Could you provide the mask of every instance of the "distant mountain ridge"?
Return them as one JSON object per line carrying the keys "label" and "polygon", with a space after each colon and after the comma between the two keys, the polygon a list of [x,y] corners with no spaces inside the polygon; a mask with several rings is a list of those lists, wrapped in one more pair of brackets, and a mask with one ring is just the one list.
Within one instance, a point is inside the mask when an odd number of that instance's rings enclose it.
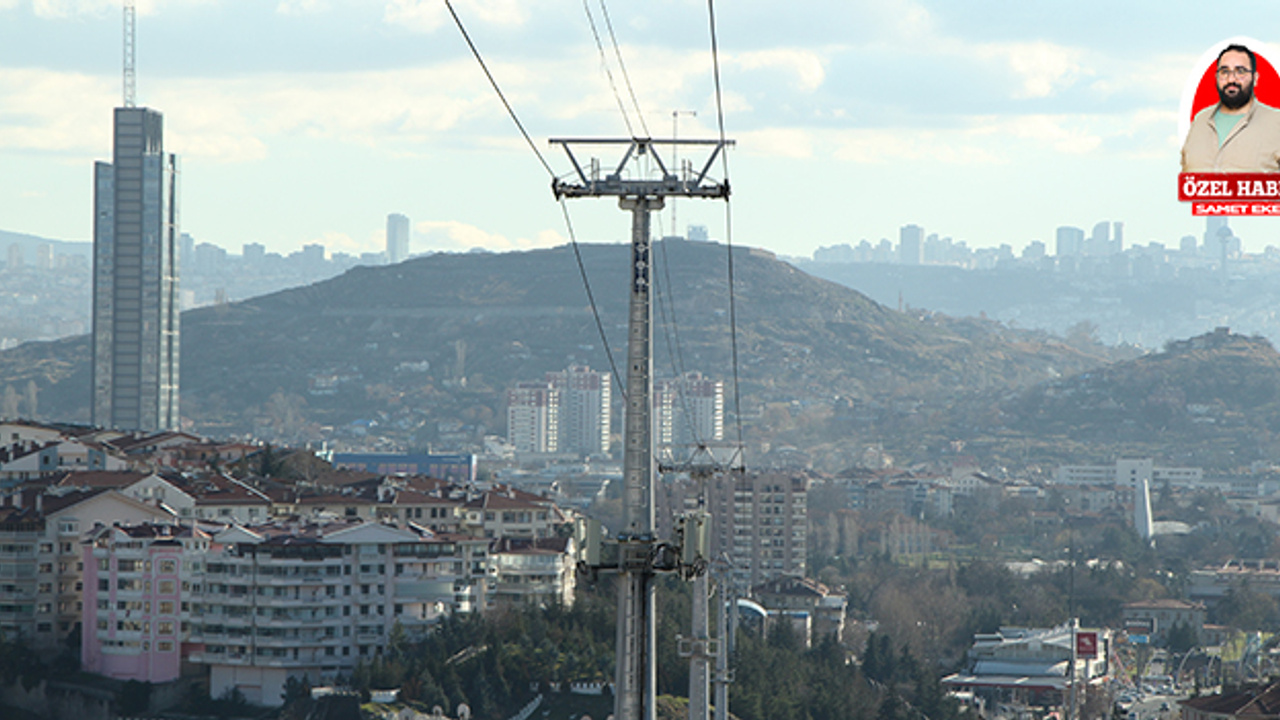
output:
{"label": "distant mountain ridge", "polygon": [[[503,427],[503,391],[516,381],[534,379],[574,362],[609,369],[571,248],[522,252],[424,256],[394,266],[360,267],[326,281],[226,305],[187,311],[182,318],[182,411],[199,432],[291,435],[371,417],[421,440],[424,426],[437,422],[483,423],[491,432]],[[1046,335],[1010,330],[990,321],[894,312],[845,287],[809,276],[760,249],[734,249],[739,368],[744,414],[753,415],[771,403],[788,403],[799,409],[843,400],[879,409],[935,404],[986,389],[1018,388],[1106,363],[1105,348],[1080,351]],[[659,375],[694,369],[730,385],[732,376],[725,246],[666,240],[656,245],[655,369]],[[0,384],[20,386],[33,379],[40,389],[39,416],[67,421],[88,421],[88,344],[85,336],[48,343],[31,343],[0,354]],[[582,256],[616,362],[624,358],[629,249],[622,245],[584,245]]]}
{"label": "distant mountain ridge", "polygon": [[49,244],[53,247],[55,256],[71,254],[90,257],[92,252],[92,243],[85,241],[70,241],[47,238],[29,234],[0,230],[0,249],[7,253],[7,248],[15,244],[21,246],[25,263],[34,263],[38,247],[43,244]]}
{"label": "distant mountain ridge", "polygon": [[1280,457],[1280,355],[1266,338],[1235,335],[1224,327],[1187,340],[1170,342],[1164,350],[1028,389],[1002,405],[1001,425],[1044,440],[1062,436],[1076,443],[1086,443],[1110,455],[1149,455],[1198,466],[1228,468]]}

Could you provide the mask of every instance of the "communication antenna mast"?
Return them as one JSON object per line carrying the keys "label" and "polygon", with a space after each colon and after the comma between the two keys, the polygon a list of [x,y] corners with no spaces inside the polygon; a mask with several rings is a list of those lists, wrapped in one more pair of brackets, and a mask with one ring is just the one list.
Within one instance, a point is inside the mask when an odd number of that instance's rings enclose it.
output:
{"label": "communication antenna mast", "polygon": [[[617,197],[620,207],[632,215],[631,258],[624,449],[623,525],[610,544],[611,562],[587,562],[594,571],[604,570],[619,573],[618,594],[615,700],[615,720],[656,720],[656,625],[654,580],[656,573],[682,571],[695,576],[705,569],[705,549],[690,536],[705,536],[705,531],[682,532],[678,544],[660,542],[655,533],[654,483],[656,466],[652,434],[652,398],[653,393],[650,212],[662,209],[666,197],[728,198],[730,190],[727,180],[717,182],[707,176],[717,156],[735,143],[731,140],[659,140],[635,137],[623,139],[566,138],[549,140],[564,149],[574,169],[567,180],[554,179],[552,189],[557,198]],[[657,147],[678,145],[710,151],[700,172],[665,167]],[[609,147],[623,151],[622,159],[604,172],[594,157],[585,170],[573,151],[584,146],[603,149]],[[656,179],[640,167],[645,158],[658,168]]]}
{"label": "communication antenna mast", "polygon": [[123,15],[123,103],[126,108],[136,107],[135,37],[135,0],[124,0]]}

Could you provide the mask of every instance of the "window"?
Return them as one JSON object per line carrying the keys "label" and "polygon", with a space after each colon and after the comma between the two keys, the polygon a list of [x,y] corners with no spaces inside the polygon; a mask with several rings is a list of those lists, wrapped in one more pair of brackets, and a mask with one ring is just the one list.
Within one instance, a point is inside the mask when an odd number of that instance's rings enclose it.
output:
{"label": "window", "polygon": [[159,561],[158,568],[159,572],[165,574],[174,574],[177,570],[177,566],[175,560],[171,559],[163,559]]}
{"label": "window", "polygon": [[174,626],[172,621],[161,621],[157,623],[157,633],[161,635],[172,635],[174,631]]}
{"label": "window", "polygon": [[172,652],[174,648],[174,643],[171,641],[159,641],[157,644],[158,651],[163,652]]}
{"label": "window", "polygon": [[166,595],[173,594],[175,591],[175,582],[172,580],[160,580],[158,583],[158,593]]}
{"label": "window", "polygon": [[173,601],[163,600],[158,603],[159,614],[173,614],[174,610],[174,605]]}

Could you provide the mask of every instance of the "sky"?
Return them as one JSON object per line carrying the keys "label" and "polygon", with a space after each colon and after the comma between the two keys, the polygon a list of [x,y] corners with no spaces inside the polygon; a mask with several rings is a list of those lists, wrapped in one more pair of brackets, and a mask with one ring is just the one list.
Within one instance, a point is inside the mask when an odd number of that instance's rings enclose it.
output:
{"label": "sky", "polygon": [[[896,237],[908,222],[975,247],[1049,245],[1061,224],[1089,228],[1099,221],[1124,221],[1126,244],[1163,243],[1171,247],[1204,227],[1176,197],[1179,102],[1200,58],[1217,43],[1243,34],[1270,43],[1280,27],[1280,5],[1244,0],[1222,9],[1165,0],[965,0],[737,0],[715,4],[725,131],[737,143],[727,159],[732,201],[682,199],[653,219],[667,233],[700,223],[713,239],[806,257],[819,247]],[[564,244],[570,231],[550,189],[550,178],[489,85],[442,0],[137,0],[137,103],[164,113],[166,150],[181,158],[181,230],[236,253],[248,242],[285,254],[317,241],[333,252],[381,252],[388,212],[407,214],[413,225],[411,252],[526,249]],[[454,7],[517,115],[557,175],[572,168],[550,137],[718,136],[708,3],[691,0],[454,0]],[[68,240],[90,237],[92,161],[110,159],[112,108],[121,104],[122,16],[120,0],[0,0],[0,229]],[[568,200],[573,229],[582,242],[621,242],[630,235],[630,218],[610,199]],[[1232,221],[1248,253],[1280,244],[1280,218]],[[617,162],[613,150],[602,150],[602,164]]]}

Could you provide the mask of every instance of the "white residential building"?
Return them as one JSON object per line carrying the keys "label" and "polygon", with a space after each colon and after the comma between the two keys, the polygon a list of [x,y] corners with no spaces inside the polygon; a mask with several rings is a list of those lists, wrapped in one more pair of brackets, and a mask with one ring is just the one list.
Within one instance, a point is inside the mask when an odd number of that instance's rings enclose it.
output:
{"label": "white residential building", "polygon": [[159,682],[176,677],[178,658],[210,666],[210,694],[216,697],[236,688],[255,704],[279,705],[287,678],[306,678],[314,684],[326,682],[384,651],[397,624],[410,636],[421,633],[448,613],[483,610],[489,590],[488,539],[434,534],[416,525],[397,527],[371,522],[340,522],[325,524],[277,523],[247,527],[234,525],[213,533],[186,527],[159,528],[152,526],[102,528],[91,537],[84,548],[87,576],[83,657],[87,666],[115,677]]}
{"label": "white residential building", "polygon": [[559,391],[550,382],[523,382],[507,392],[507,403],[508,441],[514,446],[516,453],[530,453],[539,454],[554,453],[558,451],[559,431]]}
{"label": "white residential building", "polygon": [[660,445],[689,445],[723,440],[724,416],[723,382],[703,377],[701,373],[692,371],[673,379],[661,379],[654,382],[653,415],[655,442]]}
{"label": "white residential building", "polygon": [[561,372],[547,373],[546,380],[558,390],[559,409],[558,416],[559,437],[558,452],[578,453],[585,455],[603,455],[609,452],[611,428],[611,379],[609,374],[592,371],[589,367],[574,365]]}

